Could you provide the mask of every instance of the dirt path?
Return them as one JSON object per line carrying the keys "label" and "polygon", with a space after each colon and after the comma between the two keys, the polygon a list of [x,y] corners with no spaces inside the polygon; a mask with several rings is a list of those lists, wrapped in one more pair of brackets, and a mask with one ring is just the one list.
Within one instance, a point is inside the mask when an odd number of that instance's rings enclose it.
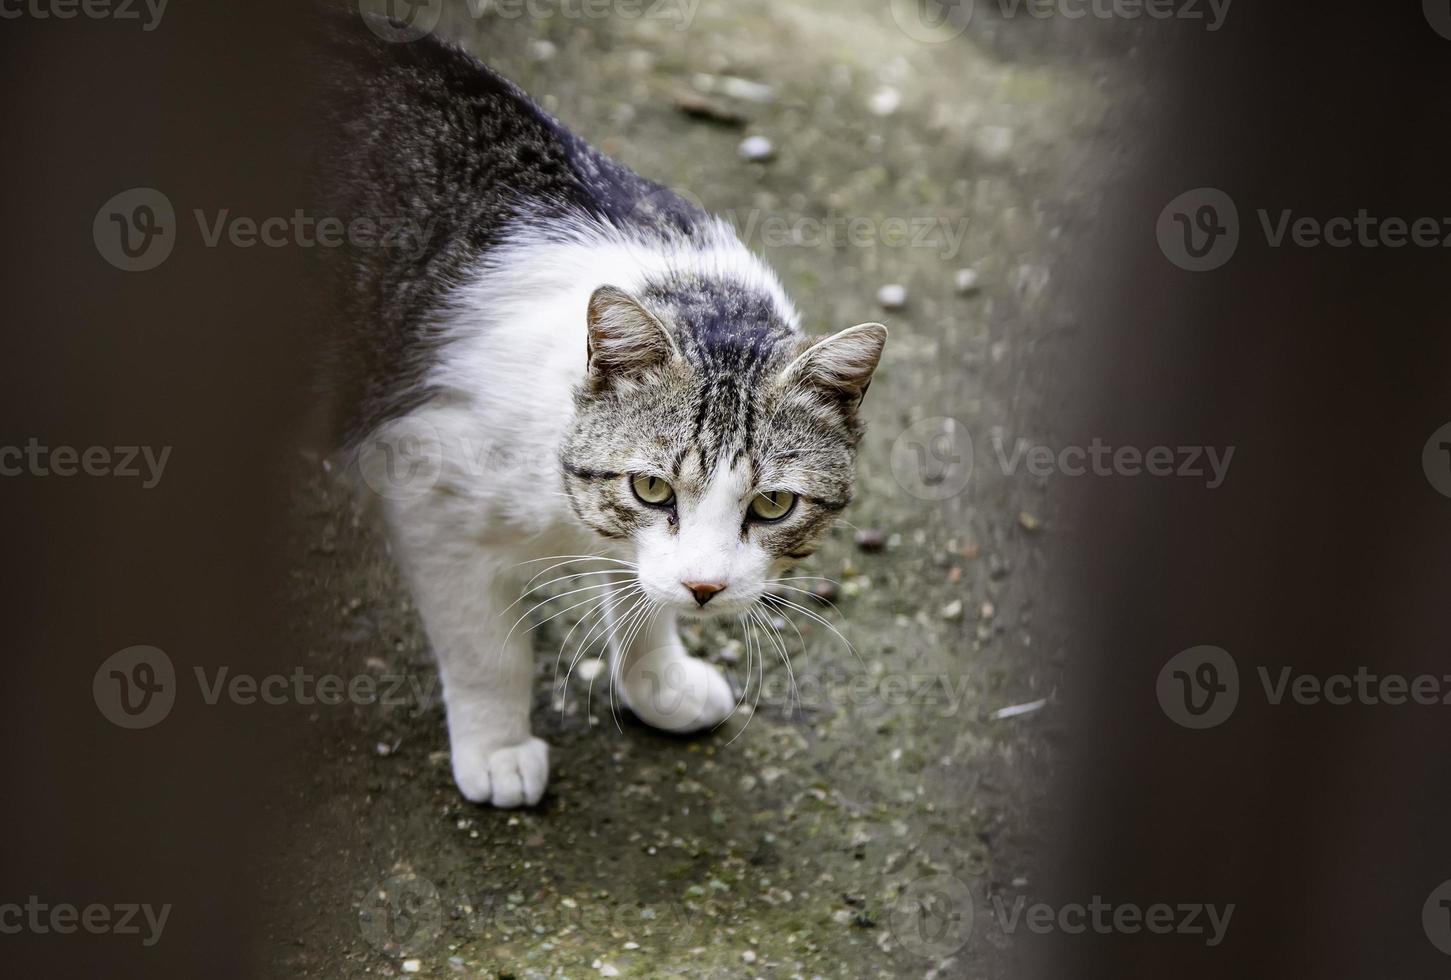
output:
{"label": "dirt path", "polygon": [[[440,32],[459,37],[603,149],[725,214],[775,264],[816,333],[879,317],[892,328],[887,360],[871,392],[858,502],[805,573],[842,581],[839,612],[812,606],[847,637],[856,655],[825,627],[798,616],[804,647],[791,654],[799,706],[780,662],[767,660],[761,702],[748,728],[685,741],[611,719],[607,699],[575,683],[559,711],[549,697],[558,621],[541,630],[536,729],[554,748],[552,787],[538,811],[511,814],[469,807],[452,787],[430,653],[378,536],[317,465],[307,469],[297,507],[307,536],[293,586],[311,673],[402,679],[391,705],[316,706],[316,755],[299,762],[306,779],[279,806],[293,830],[274,872],[271,963],[281,976],[362,977],[413,971],[429,976],[1005,976],[1013,943],[991,920],[992,897],[1032,882],[1043,787],[1054,766],[1055,675],[1063,651],[1045,578],[1058,529],[1048,488],[1010,460],[1017,440],[1048,440],[1055,406],[1051,368],[1073,357],[1073,317],[1054,303],[1058,264],[1093,211],[1108,97],[1097,61],[1043,58],[1040,24],[981,24],[944,44],[917,41],[875,2],[700,3],[687,30],[676,30],[678,5],[639,19],[530,18],[447,10]],[[709,629],[692,637],[697,650],[745,677],[729,636]],[[736,150],[748,135],[770,139],[774,160],[748,164]],[[889,283],[907,287],[905,307],[883,312],[876,296]],[[675,104],[688,91],[697,114],[745,117],[744,125],[689,116]],[[881,530],[884,550],[860,550],[854,529]],[[1050,700],[1020,717],[995,718],[1000,708]],[[976,270],[976,287],[957,282],[964,268]]]}

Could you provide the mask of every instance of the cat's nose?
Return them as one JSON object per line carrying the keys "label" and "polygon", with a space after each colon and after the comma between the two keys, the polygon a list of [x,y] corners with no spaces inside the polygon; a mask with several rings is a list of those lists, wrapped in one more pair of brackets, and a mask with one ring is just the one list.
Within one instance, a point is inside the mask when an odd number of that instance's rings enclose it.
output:
{"label": "cat's nose", "polygon": [[706,583],[686,581],[681,584],[693,594],[698,604],[703,607],[710,601],[713,596],[726,588],[724,583]]}

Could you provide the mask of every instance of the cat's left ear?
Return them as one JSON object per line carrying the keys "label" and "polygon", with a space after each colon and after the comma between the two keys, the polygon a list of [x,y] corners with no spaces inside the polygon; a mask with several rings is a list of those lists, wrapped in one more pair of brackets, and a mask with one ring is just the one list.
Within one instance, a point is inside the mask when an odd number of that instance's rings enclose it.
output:
{"label": "cat's left ear", "polygon": [[628,293],[607,284],[596,290],[589,300],[587,320],[587,365],[590,378],[599,384],[613,378],[637,376],[680,355],[665,325]]}
{"label": "cat's left ear", "polygon": [[782,374],[782,383],[810,386],[839,398],[853,408],[859,404],[867,391],[882,354],[887,337],[887,328],[880,323],[868,322],[846,329],[812,344],[788,365]]}

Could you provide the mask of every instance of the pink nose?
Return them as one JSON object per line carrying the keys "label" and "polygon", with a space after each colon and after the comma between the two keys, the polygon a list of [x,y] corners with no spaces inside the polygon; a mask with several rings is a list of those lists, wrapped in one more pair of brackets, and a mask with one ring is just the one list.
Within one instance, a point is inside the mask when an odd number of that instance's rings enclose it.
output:
{"label": "pink nose", "polygon": [[686,581],[682,583],[693,595],[698,604],[703,607],[710,601],[713,596],[726,588],[724,583],[706,583]]}

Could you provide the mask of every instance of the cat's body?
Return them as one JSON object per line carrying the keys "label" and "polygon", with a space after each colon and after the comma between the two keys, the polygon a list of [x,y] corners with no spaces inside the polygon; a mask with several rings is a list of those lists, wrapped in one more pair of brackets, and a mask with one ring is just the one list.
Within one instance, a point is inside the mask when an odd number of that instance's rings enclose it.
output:
{"label": "cat's body", "polygon": [[547,748],[529,729],[533,666],[520,591],[566,556],[601,556],[563,587],[587,613],[584,651],[609,639],[613,680],[623,703],[648,724],[680,732],[715,726],[735,707],[729,685],[713,667],[686,654],[675,632],[676,615],[698,613],[753,615],[772,577],[805,554],[850,498],[853,454],[860,432],[855,413],[886,335],[879,325],[864,325],[813,346],[801,338],[798,316],[777,280],[722,223],[590,149],[509,83],[460,51],[430,39],[389,46],[358,30],[333,40],[339,59],[334,135],[322,168],[322,193],[330,213],[347,220],[382,217],[431,231],[422,248],[354,250],[338,265],[339,308],[352,329],[337,364],[349,411],[347,440],[363,480],[380,496],[395,548],[441,666],[456,782],[469,799],[505,807],[537,802],[548,778]]}

